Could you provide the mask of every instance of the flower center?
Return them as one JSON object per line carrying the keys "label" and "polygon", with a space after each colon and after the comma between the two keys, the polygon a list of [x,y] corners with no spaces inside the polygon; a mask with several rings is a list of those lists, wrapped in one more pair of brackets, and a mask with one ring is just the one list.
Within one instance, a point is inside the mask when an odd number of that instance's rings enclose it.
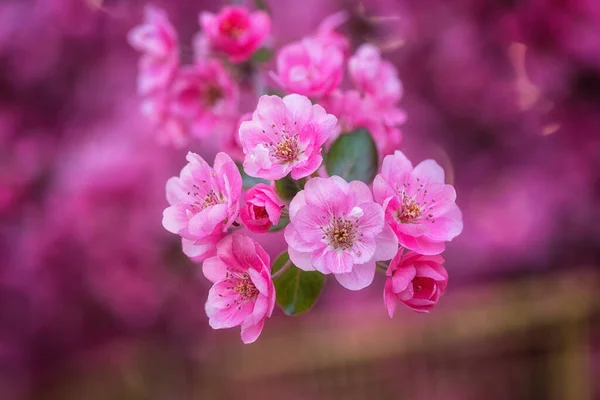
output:
{"label": "flower center", "polygon": [[260,219],[268,217],[268,214],[265,207],[262,207],[254,205],[253,207],[254,215],[256,219]]}
{"label": "flower center", "polygon": [[271,144],[271,152],[272,156],[279,160],[281,164],[287,163],[291,163],[298,160],[298,158],[301,152],[298,144],[296,135],[292,137],[285,135],[281,141],[276,144]]}
{"label": "flower center", "polygon": [[356,235],[356,226],[350,221],[343,218],[335,217],[327,228],[323,229],[325,234],[324,238],[327,238],[330,245],[335,249],[340,249],[345,250],[350,248],[353,246]]}
{"label": "flower center", "polygon": [[407,223],[413,221],[421,215],[421,208],[414,199],[408,198],[403,198],[402,203],[402,207],[398,210],[397,215],[398,219],[403,223]]}
{"label": "flower center", "polygon": [[211,84],[207,86],[201,95],[201,101],[205,104],[211,107],[215,105],[217,101],[223,97],[223,91],[219,86]]}
{"label": "flower center", "polygon": [[211,206],[219,204],[220,200],[218,196],[215,191],[211,189],[204,197],[201,196],[199,192],[198,192],[200,188],[194,184],[193,187],[196,191],[192,192],[188,192],[188,195],[192,195],[195,200],[192,204],[192,208],[194,212],[199,212]]}
{"label": "flower center", "polygon": [[219,28],[221,33],[233,39],[237,39],[244,31],[244,29],[236,24],[226,20],[222,22]]}
{"label": "flower center", "polygon": [[236,282],[234,289],[237,293],[239,293],[243,300],[247,300],[255,298],[259,292],[252,281],[248,273],[244,272],[241,276],[241,279]]}

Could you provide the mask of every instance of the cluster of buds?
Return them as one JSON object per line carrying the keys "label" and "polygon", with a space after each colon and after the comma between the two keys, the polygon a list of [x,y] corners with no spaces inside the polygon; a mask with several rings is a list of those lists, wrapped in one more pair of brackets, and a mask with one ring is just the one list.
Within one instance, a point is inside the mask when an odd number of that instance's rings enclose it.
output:
{"label": "cluster of buds", "polygon": [[[170,178],[165,188],[170,206],[163,213],[163,227],[181,237],[183,253],[201,265],[204,276],[213,283],[205,307],[211,327],[216,329],[240,326],[243,343],[256,341],[277,302],[288,315],[304,312],[315,303],[328,274],[349,290],[360,290],[372,284],[377,268],[385,272],[384,302],[391,317],[398,301],[417,311],[428,312],[446,289],[448,277],[441,254],[446,243],[462,232],[462,218],[453,186],[445,183],[444,170],[432,159],[414,166],[399,149],[402,137],[399,128],[407,116],[398,105],[404,91],[396,70],[373,45],[363,44],[352,53],[349,40],[341,32],[347,16],[341,12],[326,19],[315,33],[275,51],[266,47],[270,34],[270,17],[265,11],[251,11],[241,6],[228,6],[218,14],[200,13],[201,32],[196,36],[194,65],[180,66],[176,33],[162,10],[148,6],[145,23],[131,32],[130,43],[143,53],[139,68],[139,86],[143,111],[156,125],[161,138],[181,147],[190,139],[219,138],[223,146],[211,166],[200,156],[190,151],[179,177]],[[258,241],[243,234],[244,228],[258,234],[282,231],[288,248],[273,262]],[[240,93],[246,90],[240,70],[251,71],[251,79],[261,84],[250,85],[256,99],[254,110],[240,110]],[[268,71],[259,54],[275,54],[275,70]],[[353,88],[341,89],[346,68]],[[277,88],[269,89],[264,83],[267,76]],[[267,95],[268,91],[283,91],[282,95]],[[311,286],[305,290],[298,291],[298,285]]]}

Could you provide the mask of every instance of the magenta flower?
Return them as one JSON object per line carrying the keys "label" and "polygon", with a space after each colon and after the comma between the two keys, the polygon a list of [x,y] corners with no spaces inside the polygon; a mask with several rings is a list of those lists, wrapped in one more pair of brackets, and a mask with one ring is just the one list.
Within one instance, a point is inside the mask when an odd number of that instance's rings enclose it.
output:
{"label": "magenta flower", "polygon": [[317,170],[322,162],[321,148],[335,127],[337,119],[332,115],[327,114],[321,105],[313,105],[308,98],[297,94],[293,94],[281,98],[277,96],[261,96],[256,110],[253,114],[252,120],[241,123],[239,133],[245,155],[244,170],[250,176],[273,180],[281,179],[291,172],[292,179],[298,179],[308,176]]}
{"label": "magenta flower", "polygon": [[227,230],[236,220],[239,214],[239,200],[241,195],[242,181],[240,173],[235,164],[226,153],[218,153],[215,158],[214,169],[210,167],[203,158],[190,151],[187,156],[188,163],[182,170],[179,177],[172,177],[167,182],[166,189],[167,197],[170,207],[164,210],[162,224],[170,232],[178,234],[183,238],[183,252],[196,261],[200,261],[214,253],[214,246]]}
{"label": "magenta flower", "polygon": [[441,255],[426,256],[409,251],[402,255],[400,251],[391,262],[386,273],[387,278],[384,290],[384,302],[390,317],[393,317],[397,301],[401,301],[407,306],[418,312],[427,312],[437,304],[439,298],[446,290],[448,279],[447,270],[443,267],[444,259]]}
{"label": "magenta flower", "polygon": [[359,91],[365,94],[373,97],[380,106],[387,107],[392,106],[398,102],[402,96],[403,92],[403,87],[398,77],[394,65],[389,62],[382,60],[380,52],[376,47],[370,44],[363,44],[358,48],[353,56],[348,60],[348,66],[351,79]]}
{"label": "magenta flower", "polygon": [[397,151],[392,155],[386,156],[383,161],[381,172],[374,180],[373,190],[376,201],[381,204],[385,210],[386,220],[398,237],[401,245],[418,253],[428,255],[440,254],[445,248],[444,242],[452,240],[456,236],[461,233],[463,226],[461,212],[455,203],[456,193],[453,186],[444,183],[444,171],[434,160],[426,160],[413,168],[412,164],[401,151]]}
{"label": "magenta flower", "polygon": [[241,220],[251,232],[260,233],[264,233],[268,231],[270,227],[279,223],[281,212],[284,206],[273,189],[269,186],[261,183],[254,186],[246,192],[245,197],[246,205],[241,209],[240,216]]}
{"label": "magenta flower", "polygon": [[346,36],[339,32],[338,28],[342,25],[347,22],[350,16],[347,11],[339,11],[324,18],[317,28],[316,38],[322,42],[327,46],[333,46],[339,49],[344,54],[348,53],[350,46],[350,42]]}
{"label": "magenta flower", "polygon": [[359,290],[369,285],[373,280],[377,261],[391,259],[398,251],[397,239],[385,221],[384,212],[381,206],[373,201],[373,197],[367,185],[359,181],[347,182],[337,176],[326,178],[312,178],[305,184],[305,189],[299,192],[290,204],[290,223],[285,230],[285,238],[288,244],[289,257],[297,267],[306,270],[317,270],[324,274],[333,273],[340,284],[351,290]]}
{"label": "magenta flower", "polygon": [[323,97],[340,85],[343,75],[344,55],[337,45],[331,45],[331,40],[321,40],[317,38],[307,38],[302,40],[288,44],[279,51],[276,61],[277,69],[277,74],[271,74],[272,78],[286,91],[312,97]]}
{"label": "magenta flower", "polygon": [[252,239],[242,235],[237,234],[228,236],[217,245],[217,255],[205,260],[202,267],[204,276],[214,283],[209,293],[205,308],[208,316],[210,326],[214,329],[232,328],[241,324],[241,337],[243,342],[247,344],[256,341],[262,331],[266,317],[271,317],[276,299],[274,286],[271,277],[270,257],[258,243]]}
{"label": "magenta flower", "polygon": [[174,28],[169,21],[165,11],[152,5],[145,5],[145,23],[134,28],[129,32],[128,41],[133,48],[143,53],[139,61],[138,88],[139,93],[143,95],[156,90],[165,89],[171,80],[179,64],[179,54],[177,34]]}
{"label": "magenta flower", "polygon": [[206,12],[201,13],[199,21],[211,49],[224,53],[228,56],[231,62],[239,62],[246,61],[263,42],[270,33],[271,29],[271,21],[269,15],[263,11],[255,11],[251,13],[246,7],[240,6],[226,6],[217,14]]}
{"label": "magenta flower", "polygon": [[190,130],[198,137],[205,137],[212,134],[216,125],[224,123],[234,115],[237,111],[239,100],[239,92],[236,84],[219,62],[215,60],[208,60],[192,66],[182,67],[179,71],[172,85],[171,94],[172,101],[171,106],[173,113],[189,123]]}

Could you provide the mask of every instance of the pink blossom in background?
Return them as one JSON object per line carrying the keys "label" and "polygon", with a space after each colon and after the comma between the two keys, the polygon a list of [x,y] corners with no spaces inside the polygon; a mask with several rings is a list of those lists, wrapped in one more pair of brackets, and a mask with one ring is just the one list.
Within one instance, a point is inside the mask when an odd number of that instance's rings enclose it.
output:
{"label": "pink blossom in background", "polygon": [[182,148],[189,143],[190,135],[189,128],[183,119],[174,114],[171,105],[172,105],[171,94],[167,91],[163,91],[148,96],[142,99],[140,106],[141,114],[145,116],[153,125],[158,142],[164,145],[172,145],[177,148]]}
{"label": "pink blossom in background", "polygon": [[207,60],[191,66],[182,67],[178,72],[172,84],[171,93],[171,102],[170,107],[174,115],[181,119],[188,125],[191,132],[197,137],[205,137],[213,135],[228,126],[228,121],[238,112],[239,92],[237,85],[221,64],[215,60]]}
{"label": "pink blossom in background", "polygon": [[316,270],[324,274],[333,273],[341,285],[351,290],[359,290],[371,284],[374,278],[377,260],[390,260],[398,250],[398,243],[394,234],[386,224],[382,207],[373,201],[373,197],[368,186],[360,181],[347,182],[337,176],[326,178],[312,178],[306,184],[304,190],[300,191],[290,204],[290,223],[284,231],[290,258],[298,268],[309,271]]}
{"label": "pink blossom in background", "polygon": [[284,205],[278,197],[273,188],[265,184],[257,184],[247,191],[244,197],[246,204],[241,208],[240,216],[243,223],[251,232],[260,233],[264,233],[268,231],[270,227],[279,223],[281,212],[284,207]]}
{"label": "pink blossom in background", "polygon": [[188,164],[183,168],[179,177],[173,177],[168,180],[166,187],[167,199],[170,205],[163,213],[163,226],[170,232],[178,234],[183,238],[183,252],[197,262],[213,254],[215,250],[214,245],[237,219],[239,215],[239,202],[241,194],[242,182],[240,173],[232,159],[226,153],[218,153],[215,158],[214,168],[210,167],[203,158],[190,151],[187,156]]}
{"label": "pink blossom in background", "polygon": [[240,62],[248,60],[252,55],[261,45],[270,33],[271,29],[271,21],[269,15],[263,11],[258,11],[250,12],[245,6],[225,6],[217,15],[209,12],[201,12],[199,19],[200,25],[209,45],[212,50],[226,54],[231,62]]}
{"label": "pink blossom in background", "polygon": [[425,160],[413,168],[412,164],[401,151],[397,151],[392,155],[386,156],[383,161],[381,173],[376,176],[373,185],[373,190],[376,201],[385,208],[386,220],[396,234],[401,245],[416,252],[427,255],[433,255],[441,253],[445,248],[445,242],[451,240],[461,232],[463,227],[461,211],[455,203],[456,195],[454,187],[444,183],[445,177],[444,171],[434,160]]}
{"label": "pink blossom in background", "polygon": [[270,257],[256,241],[243,235],[235,234],[225,238],[217,245],[217,255],[205,260],[202,267],[203,275],[213,283],[209,293],[205,308],[208,316],[210,326],[214,329],[230,328],[241,325],[241,338],[244,343],[252,343],[257,339],[262,331],[266,317],[271,317],[276,299],[274,286],[271,277]]}
{"label": "pink blossom in background", "polygon": [[348,60],[348,67],[350,76],[354,84],[359,91],[374,98],[376,103],[383,108],[393,106],[401,99],[403,92],[402,84],[397,75],[397,71],[393,64],[381,58],[381,54],[378,48],[370,44],[362,44]]}
{"label": "pink blossom in background", "polygon": [[236,122],[230,123],[228,128],[223,134],[221,143],[223,151],[230,155],[235,161],[244,161],[244,154],[242,146],[239,135],[239,129],[242,122],[246,121],[250,121],[252,118],[252,113],[246,113],[241,116]]}
{"label": "pink blossom in background", "polygon": [[281,179],[291,172],[292,179],[298,179],[308,176],[317,170],[322,162],[321,147],[326,141],[334,129],[337,120],[333,115],[329,114],[318,104],[313,105],[307,97],[296,94],[292,94],[281,98],[277,96],[261,96],[251,121],[243,122],[240,127],[240,139],[245,153],[244,170],[248,175],[271,180]]}
{"label": "pink blossom in background", "polygon": [[323,97],[339,86],[343,78],[344,58],[343,54],[336,45],[331,45],[330,40],[322,41],[316,38],[308,38],[288,44],[279,50],[276,60],[277,72],[270,75],[280,87],[289,92],[296,93],[310,97]]}
{"label": "pink blossom in background", "polygon": [[[335,140],[340,134],[349,133],[359,128],[363,128],[369,131],[373,138],[381,155],[391,154],[401,145],[403,136],[401,130],[393,123],[388,124],[386,111],[377,105],[371,97],[362,96],[358,91],[354,90],[345,91],[339,90],[335,90],[330,95],[323,99],[322,103],[326,110],[334,115],[338,118],[338,123],[334,132],[330,137],[329,141]],[[400,118],[398,124],[404,122]]]}
{"label": "pink blossom in background", "polygon": [[391,262],[386,272],[387,278],[384,290],[384,302],[389,315],[392,318],[398,300],[413,310],[420,312],[427,312],[436,305],[440,296],[444,294],[448,281],[448,274],[443,265],[445,259],[441,255],[426,256],[409,251],[404,254],[400,251]]}
{"label": "pink blossom in background", "polygon": [[169,21],[165,11],[149,4],[145,8],[145,23],[132,29],[129,33],[128,39],[131,46],[143,53],[139,61],[138,88],[139,93],[144,95],[157,90],[161,90],[166,88],[179,64],[179,51],[177,33]]}
{"label": "pink blossom in background", "polygon": [[343,55],[347,54],[350,48],[350,43],[348,38],[337,30],[339,27],[347,22],[350,16],[348,12],[344,10],[335,13],[328,16],[320,23],[314,36],[327,47],[332,46],[338,49]]}

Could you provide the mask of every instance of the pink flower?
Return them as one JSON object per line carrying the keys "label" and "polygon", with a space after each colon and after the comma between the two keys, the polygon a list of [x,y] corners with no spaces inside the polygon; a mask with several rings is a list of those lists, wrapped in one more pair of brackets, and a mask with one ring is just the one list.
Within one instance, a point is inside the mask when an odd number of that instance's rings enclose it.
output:
{"label": "pink flower", "polygon": [[344,54],[348,53],[350,46],[348,38],[344,35],[338,32],[337,29],[349,20],[349,14],[345,11],[340,11],[326,17],[319,25],[315,36],[327,46],[333,46],[339,49]]}
{"label": "pink flower", "polygon": [[373,197],[367,185],[358,181],[348,183],[338,176],[327,178],[312,178],[306,183],[305,188],[297,194],[290,204],[290,223],[285,230],[285,238],[288,244],[289,257],[297,267],[307,271],[317,270],[324,274],[333,273],[340,284],[351,290],[359,290],[369,285],[373,281],[377,260],[390,260],[399,251],[396,236],[386,224],[382,207],[373,201]]}
{"label": "pink flower", "polygon": [[284,206],[273,189],[269,186],[261,183],[254,186],[246,192],[245,197],[246,204],[241,210],[240,216],[242,221],[251,232],[260,233],[264,233],[268,231],[270,227],[279,223],[281,212]]}
{"label": "pink flower", "polygon": [[271,277],[270,257],[258,243],[252,239],[242,235],[236,234],[227,237],[220,242],[217,247],[217,255],[205,260],[202,267],[204,276],[214,283],[209,293],[205,308],[208,316],[210,326],[214,329],[230,328],[241,324],[241,338],[245,344],[255,342],[262,331],[266,317],[271,317],[276,299],[274,286]]}
{"label": "pink flower", "polygon": [[337,120],[333,115],[327,114],[321,105],[313,105],[308,98],[297,94],[293,94],[281,98],[277,96],[261,96],[256,110],[253,114],[252,120],[241,123],[239,134],[245,154],[244,169],[248,175],[271,180],[281,179],[291,172],[291,177],[296,180],[305,177],[316,171],[322,163],[321,147],[326,141],[335,126]]}
{"label": "pink flower", "polygon": [[327,94],[340,85],[343,75],[344,58],[343,54],[337,46],[332,46],[330,41],[323,41],[316,38],[308,38],[284,46],[279,52],[276,59],[277,73],[270,76],[286,91],[312,97],[321,97]]}
{"label": "pink flower", "polygon": [[227,119],[232,117],[237,111],[239,99],[239,92],[236,84],[219,62],[215,60],[208,60],[192,66],[181,67],[172,85],[171,94],[172,101],[171,108],[173,113],[189,123],[191,131],[198,137],[205,137],[212,134],[215,125],[225,124]]}
{"label": "pink flower", "polygon": [[164,210],[162,223],[165,229],[173,233],[179,234],[183,239],[183,252],[196,261],[200,261],[214,253],[214,246],[239,215],[239,201],[241,193],[242,181],[239,171],[234,163],[226,153],[218,153],[215,158],[214,168],[210,167],[203,158],[190,151],[187,156],[188,164],[183,168],[179,177],[172,177],[167,182],[166,189],[167,197],[170,207]]}
{"label": "pink flower", "polygon": [[380,52],[376,47],[370,44],[363,44],[357,49],[355,53],[348,61],[348,66],[351,79],[359,91],[375,98],[378,104],[385,107],[392,106],[398,102],[402,96],[403,92],[403,87],[400,80],[398,79],[395,67],[389,62],[382,60]]}
{"label": "pink flower", "polygon": [[386,273],[387,278],[384,290],[384,302],[390,317],[393,317],[397,301],[402,301],[405,305],[418,312],[427,312],[436,305],[440,296],[444,294],[447,286],[448,278],[447,270],[443,267],[444,259],[439,255],[427,256],[408,251],[403,255],[400,251],[391,262]]}
{"label": "pink flower", "polygon": [[395,126],[404,122],[404,114],[398,114],[396,119],[391,119],[388,110],[383,109],[369,96],[362,96],[358,91],[354,90],[347,91],[335,90],[332,94],[324,99],[322,103],[326,110],[334,115],[338,118],[338,123],[334,132],[330,138],[331,142],[343,133],[349,133],[359,128],[363,128],[369,131],[373,137],[379,151],[383,155],[392,153],[402,144],[402,132]]}
{"label": "pink flower", "polygon": [[156,130],[158,142],[164,145],[170,144],[177,148],[182,148],[189,142],[189,130],[184,120],[178,117],[172,112],[171,105],[172,103],[170,95],[167,91],[160,91],[147,96],[142,101],[140,107],[141,113],[152,123]]}
{"label": "pink flower", "polygon": [[208,12],[204,12],[200,14],[200,24],[212,49],[224,53],[229,56],[230,62],[241,62],[249,59],[254,52],[264,41],[271,31],[271,21],[269,15],[263,11],[255,11],[250,13],[246,7],[240,6],[225,6],[218,15]]}
{"label": "pink flower", "polygon": [[400,244],[405,247],[421,254],[432,255],[441,253],[445,248],[444,242],[452,240],[456,236],[461,233],[463,226],[461,212],[455,203],[456,193],[453,186],[444,184],[444,171],[434,160],[425,160],[414,168],[411,163],[402,152],[396,150],[395,154],[384,157],[381,173],[374,179],[373,190],[376,201],[384,206],[386,216],[386,220],[398,237]]}
{"label": "pink flower", "polygon": [[164,10],[151,5],[145,5],[145,23],[132,29],[129,33],[128,40],[132,47],[143,53],[139,63],[138,90],[140,94],[146,94],[156,90],[164,89],[170,82],[179,63],[179,52],[177,35]]}

